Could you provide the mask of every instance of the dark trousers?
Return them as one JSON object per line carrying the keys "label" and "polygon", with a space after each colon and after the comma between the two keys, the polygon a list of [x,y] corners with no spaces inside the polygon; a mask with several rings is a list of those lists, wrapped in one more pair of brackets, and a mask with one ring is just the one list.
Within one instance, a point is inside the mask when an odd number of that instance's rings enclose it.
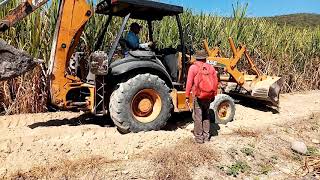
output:
{"label": "dark trousers", "polygon": [[192,114],[194,121],[194,131],[195,139],[198,141],[209,140],[210,136],[210,127],[209,108],[211,101],[196,99],[198,98],[194,98],[193,107],[193,116]]}

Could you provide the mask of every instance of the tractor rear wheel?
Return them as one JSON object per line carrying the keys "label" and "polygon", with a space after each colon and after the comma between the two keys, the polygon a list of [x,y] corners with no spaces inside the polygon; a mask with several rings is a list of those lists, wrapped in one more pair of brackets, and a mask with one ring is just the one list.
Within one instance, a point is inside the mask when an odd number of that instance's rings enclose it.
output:
{"label": "tractor rear wheel", "polygon": [[171,104],[170,90],[163,80],[157,76],[149,74],[140,74],[120,84],[118,88],[112,94],[110,99],[109,108],[111,118],[117,127],[119,131],[123,133],[145,131],[158,130],[165,126],[171,114],[172,102]]}

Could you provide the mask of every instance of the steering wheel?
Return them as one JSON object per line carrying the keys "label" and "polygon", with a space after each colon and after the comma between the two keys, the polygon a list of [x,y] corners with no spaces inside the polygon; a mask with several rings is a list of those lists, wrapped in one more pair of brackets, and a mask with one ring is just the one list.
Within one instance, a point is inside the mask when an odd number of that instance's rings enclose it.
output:
{"label": "steering wheel", "polygon": [[7,4],[10,0],[0,0],[0,6],[3,6]]}

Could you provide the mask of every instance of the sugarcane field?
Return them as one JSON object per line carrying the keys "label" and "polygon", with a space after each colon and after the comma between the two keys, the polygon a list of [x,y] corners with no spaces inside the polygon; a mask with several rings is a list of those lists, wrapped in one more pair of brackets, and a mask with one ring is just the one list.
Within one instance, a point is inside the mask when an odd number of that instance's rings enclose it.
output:
{"label": "sugarcane field", "polygon": [[138,0],[0,0],[0,179],[155,179],[159,180],[248,179],[320,179],[320,2],[309,0],[284,1],[220,0]]}

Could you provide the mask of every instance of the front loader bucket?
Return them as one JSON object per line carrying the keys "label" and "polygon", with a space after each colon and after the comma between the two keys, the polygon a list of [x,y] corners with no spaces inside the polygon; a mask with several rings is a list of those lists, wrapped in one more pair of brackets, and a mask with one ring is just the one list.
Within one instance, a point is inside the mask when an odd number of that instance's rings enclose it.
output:
{"label": "front loader bucket", "polygon": [[252,81],[251,86],[251,96],[256,99],[265,101],[269,102],[274,106],[278,107],[279,105],[279,96],[281,88],[283,83],[283,79],[280,77],[276,77],[266,76],[266,78],[260,80]]}

